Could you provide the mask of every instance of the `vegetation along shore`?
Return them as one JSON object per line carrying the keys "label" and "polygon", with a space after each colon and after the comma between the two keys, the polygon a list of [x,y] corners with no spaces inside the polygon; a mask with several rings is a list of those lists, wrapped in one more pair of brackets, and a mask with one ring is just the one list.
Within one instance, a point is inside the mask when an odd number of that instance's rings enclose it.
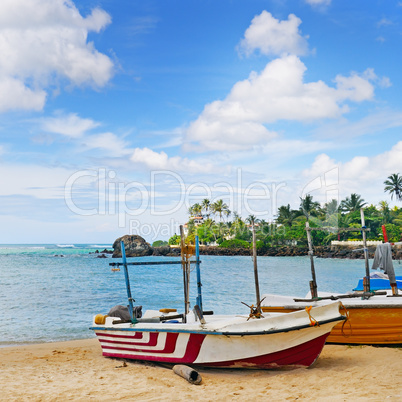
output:
{"label": "vegetation along shore", "polygon": [[[383,200],[376,204],[368,204],[359,194],[354,193],[339,202],[334,199],[322,205],[314,200],[312,195],[308,194],[302,198],[298,209],[292,209],[290,205],[279,206],[275,221],[269,222],[250,214],[245,220],[238,214],[230,211],[228,205],[221,199],[215,202],[205,199],[189,208],[189,219],[185,226],[187,242],[193,242],[196,234],[201,244],[200,253],[204,255],[251,255],[252,227],[256,229],[257,253],[262,256],[304,256],[308,254],[308,248],[306,232],[306,221],[313,228],[320,228],[311,232],[315,256],[325,258],[364,258],[361,231],[361,209],[365,217],[365,225],[369,230],[367,234],[369,257],[373,258],[377,242],[389,241],[394,244],[393,257],[400,260],[402,256],[402,208],[395,206],[391,208],[388,202]],[[124,239],[128,256],[144,256],[148,255],[165,256],[175,256],[181,253],[177,247],[180,243],[180,236],[176,234],[167,241],[160,240],[153,242],[152,246],[139,236],[133,235],[117,239],[113,245],[113,257],[121,257],[120,240]],[[391,174],[384,182],[384,191],[397,201],[402,201],[402,174]]]}
{"label": "vegetation along shore", "polygon": [[[255,226],[257,241],[257,249],[261,250],[262,255],[280,255],[283,251],[272,250],[288,246],[288,252],[298,254],[294,247],[301,248],[300,254],[305,253],[303,249],[307,247],[306,222],[313,228],[321,228],[312,232],[313,243],[319,253],[319,247],[323,247],[322,256],[334,252],[324,247],[330,246],[332,241],[346,241],[361,240],[361,219],[360,210],[363,209],[366,227],[370,230],[367,234],[367,241],[381,241],[386,240],[396,243],[401,241],[402,235],[402,208],[395,206],[391,208],[388,202],[384,200],[376,204],[368,204],[359,194],[354,193],[339,202],[334,199],[322,205],[314,200],[312,195],[307,194],[304,198],[300,197],[300,204],[298,209],[292,209],[290,205],[279,206],[275,221],[269,222],[250,214],[245,220],[235,212],[230,211],[228,205],[221,200],[215,202],[205,199],[189,207],[189,220],[186,227],[188,241],[192,241],[197,234],[201,244],[218,246],[219,248],[240,249],[249,249],[252,237],[251,228]],[[391,174],[384,182],[384,191],[397,201],[402,201],[402,174]],[[169,245],[179,245],[179,235],[174,235],[169,240]],[[155,246],[162,246],[156,242]]]}

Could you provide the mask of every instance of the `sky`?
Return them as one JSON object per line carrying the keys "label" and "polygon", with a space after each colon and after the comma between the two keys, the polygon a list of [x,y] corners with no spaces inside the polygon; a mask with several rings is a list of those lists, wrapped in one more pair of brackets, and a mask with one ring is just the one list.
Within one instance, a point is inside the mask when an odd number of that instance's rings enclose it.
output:
{"label": "sky", "polygon": [[367,203],[376,205],[385,199],[391,206],[398,205],[384,190],[384,180],[393,173],[402,173],[402,2],[390,0],[255,0],[251,1],[227,0],[1,0],[0,9],[0,243],[110,244],[123,234],[139,234],[150,242],[171,237],[188,218],[187,207],[206,198],[224,200],[232,211],[246,217],[251,214],[268,221],[275,218],[279,206],[289,204],[297,210],[302,196],[309,194],[322,204],[333,199],[341,200],[357,192]]}

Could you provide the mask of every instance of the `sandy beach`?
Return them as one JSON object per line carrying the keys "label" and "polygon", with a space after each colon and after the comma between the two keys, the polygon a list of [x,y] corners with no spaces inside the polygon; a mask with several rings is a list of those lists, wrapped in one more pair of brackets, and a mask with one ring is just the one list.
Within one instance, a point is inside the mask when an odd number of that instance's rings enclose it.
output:
{"label": "sandy beach", "polygon": [[145,401],[187,401],[191,399],[199,401],[222,401],[233,400],[246,401],[265,400],[372,401],[393,401],[402,400],[402,348],[362,346],[326,345],[315,366],[309,369],[299,369],[282,371],[224,370],[198,369],[204,381],[199,385],[193,385],[175,374],[170,368],[151,363],[140,363],[103,357],[97,339],[84,340],[4,348],[0,349],[1,379],[0,401],[85,401],[89,400],[100,401],[132,400]]}

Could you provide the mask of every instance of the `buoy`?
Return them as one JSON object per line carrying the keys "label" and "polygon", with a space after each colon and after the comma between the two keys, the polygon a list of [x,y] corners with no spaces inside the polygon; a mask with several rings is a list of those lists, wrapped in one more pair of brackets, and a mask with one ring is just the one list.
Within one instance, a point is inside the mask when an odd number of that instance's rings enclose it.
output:
{"label": "buoy", "polygon": [[174,373],[180,376],[185,379],[190,383],[192,384],[199,385],[202,381],[201,375],[195,370],[190,367],[183,365],[175,365],[173,368]]}
{"label": "buoy", "polygon": [[111,271],[116,272],[116,271],[120,271],[120,268],[112,268]]}
{"label": "buoy", "polygon": [[107,315],[99,314],[98,313],[95,317],[95,321],[94,319],[96,325],[101,325],[105,324],[106,319]]}

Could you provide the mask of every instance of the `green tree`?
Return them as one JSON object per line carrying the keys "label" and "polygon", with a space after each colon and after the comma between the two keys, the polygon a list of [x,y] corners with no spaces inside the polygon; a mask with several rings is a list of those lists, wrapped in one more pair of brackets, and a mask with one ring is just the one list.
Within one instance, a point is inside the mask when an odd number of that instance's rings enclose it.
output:
{"label": "green tree", "polygon": [[219,215],[220,220],[222,220],[222,215],[224,215],[229,216],[231,212],[230,211],[228,205],[225,203],[224,203],[222,199],[220,199],[213,203],[211,207],[213,213]]}
{"label": "green tree", "polygon": [[377,237],[377,233],[379,229],[383,222],[383,218],[382,214],[378,209],[376,206],[372,205],[369,206],[364,208],[365,222],[367,228],[370,228],[370,232],[366,232],[367,239],[376,239]]}
{"label": "green tree", "polygon": [[211,203],[209,199],[204,199],[201,203],[201,207],[204,212],[205,210],[205,214],[208,219],[210,215]]}
{"label": "green tree", "polygon": [[280,206],[278,209],[278,214],[276,220],[277,223],[290,227],[292,227],[292,225],[294,221],[299,215],[299,211],[292,210],[290,207],[290,203],[286,206]]}
{"label": "green tree", "polygon": [[246,222],[250,225],[253,226],[257,224],[259,221],[259,219],[254,215],[250,215],[246,218]]}
{"label": "green tree", "polygon": [[389,206],[389,204],[385,201],[380,201],[379,206],[380,208],[380,212],[382,216],[382,224],[391,223],[391,212]]}
{"label": "green tree", "polygon": [[176,234],[171,237],[170,238],[168,242],[169,245],[180,245],[181,239],[179,235]]}
{"label": "green tree", "polygon": [[[402,235],[402,229],[401,227],[394,224],[385,224],[386,231],[388,239],[391,242],[397,242],[401,241]],[[379,231],[380,233],[378,234],[382,234],[382,232],[381,227]]]}
{"label": "green tree", "polygon": [[158,247],[167,246],[169,242],[161,240],[157,240],[152,243],[152,247]]}
{"label": "green tree", "polygon": [[361,196],[355,193],[352,193],[350,197],[351,198],[347,197],[345,199],[341,201],[340,206],[340,210],[344,212],[353,212],[360,211],[360,210],[363,206],[367,204],[361,197]]}
{"label": "green tree", "polygon": [[391,174],[384,182],[385,186],[384,188],[384,192],[386,192],[390,193],[392,200],[393,198],[394,194],[397,200],[402,200],[402,176],[398,174]]}
{"label": "green tree", "polygon": [[189,208],[188,212],[191,218],[192,217],[196,217],[202,214],[202,208],[200,204],[199,203],[195,203]]}
{"label": "green tree", "polygon": [[324,206],[322,209],[325,215],[327,215],[327,216],[335,214],[339,212],[339,208],[338,201],[335,199],[333,199],[329,202],[324,204]]}
{"label": "green tree", "polygon": [[318,210],[320,206],[318,202],[313,201],[313,197],[309,194],[307,194],[304,198],[300,197],[300,212],[306,217],[307,221],[311,215],[316,215]]}

